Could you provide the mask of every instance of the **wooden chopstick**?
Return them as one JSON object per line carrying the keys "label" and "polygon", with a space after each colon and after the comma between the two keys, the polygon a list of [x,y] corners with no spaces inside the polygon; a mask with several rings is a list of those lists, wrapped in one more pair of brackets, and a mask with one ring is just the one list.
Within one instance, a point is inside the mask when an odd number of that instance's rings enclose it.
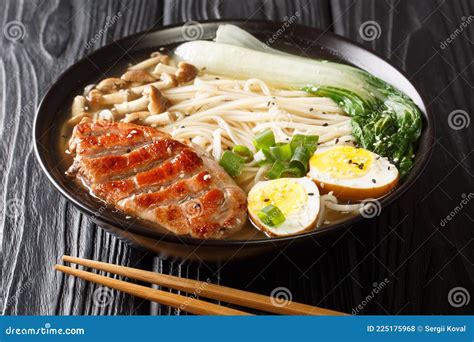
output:
{"label": "wooden chopstick", "polygon": [[215,304],[184,296],[155,289],[111,278],[85,271],[61,265],[55,265],[55,269],[64,273],[76,276],[82,279],[110,287],[132,295],[153,301],[191,313],[199,315],[251,315],[242,311],[229,308]]}
{"label": "wooden chopstick", "polygon": [[134,279],[184,291],[190,293],[198,293],[199,296],[222,301],[242,306],[277,314],[296,315],[347,315],[344,313],[317,307],[295,302],[290,302],[283,306],[273,305],[274,300],[272,297],[241,290],[200,281],[183,278],[117,265],[64,255],[63,261],[77,264],[101,270]]}

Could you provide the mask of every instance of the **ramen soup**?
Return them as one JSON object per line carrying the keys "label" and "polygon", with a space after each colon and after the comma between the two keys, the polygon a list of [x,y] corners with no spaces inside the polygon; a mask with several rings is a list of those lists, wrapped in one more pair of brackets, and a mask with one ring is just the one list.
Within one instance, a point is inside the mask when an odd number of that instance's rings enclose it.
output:
{"label": "ramen soup", "polygon": [[336,224],[357,215],[369,216],[380,208],[377,200],[391,192],[410,170],[414,156],[414,145],[421,132],[421,116],[418,108],[405,94],[362,70],[346,65],[294,56],[269,48],[248,33],[232,25],[220,25],[215,42],[195,41],[182,44],[169,53],[157,50],[138,63],[117,68],[107,77],[86,87],[82,94],[75,96],[70,107],[69,120],[64,123],[59,141],[60,150],[65,152],[62,168],[65,172],[74,161],[67,147],[73,128],[83,120],[129,123],[156,128],[182,143],[203,151],[224,169],[247,196],[248,219],[239,231],[225,238],[247,239],[293,235]]}

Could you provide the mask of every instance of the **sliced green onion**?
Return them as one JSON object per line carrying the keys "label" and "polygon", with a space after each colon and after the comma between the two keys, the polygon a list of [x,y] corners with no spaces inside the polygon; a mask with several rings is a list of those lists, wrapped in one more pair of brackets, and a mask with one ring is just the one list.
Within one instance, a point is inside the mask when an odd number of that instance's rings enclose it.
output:
{"label": "sliced green onion", "polygon": [[241,174],[242,170],[244,166],[244,159],[238,155],[230,151],[225,151],[222,155],[221,159],[220,159],[219,163],[225,170],[230,176],[235,177]]}
{"label": "sliced green onion", "polygon": [[274,160],[269,150],[270,149],[263,149],[261,150],[262,152],[265,156],[267,161],[269,162],[273,162]]}
{"label": "sliced green onion", "polygon": [[267,171],[266,177],[269,179],[276,179],[281,177],[281,175],[287,167],[288,166],[279,161],[276,161],[268,172]]}
{"label": "sliced green onion", "polygon": [[290,167],[296,167],[300,169],[305,173],[308,171],[308,163],[311,155],[306,147],[302,146],[297,146],[299,147],[296,147],[295,151],[290,161]]}
{"label": "sliced green onion", "polygon": [[319,138],[319,136],[315,135],[309,135],[295,134],[292,138],[292,139],[290,143],[291,146],[293,151],[295,151],[297,147],[301,146],[306,147],[310,155],[311,155],[316,151]]}
{"label": "sliced green onion", "polygon": [[259,134],[253,139],[253,143],[257,150],[267,149],[275,145],[275,139],[274,134],[272,130],[266,130]]}
{"label": "sliced green onion", "polygon": [[251,161],[253,158],[253,154],[251,150],[246,146],[242,145],[235,145],[234,147],[233,145],[232,152],[244,158],[246,162]]}
{"label": "sliced green onion", "polygon": [[304,173],[300,168],[296,167],[288,167],[281,173],[280,178],[288,177],[291,178],[299,178],[304,176]]}
{"label": "sliced green onion", "polygon": [[254,154],[253,158],[257,163],[260,166],[262,166],[266,164],[272,163],[273,161],[268,159],[263,150],[261,150]]}
{"label": "sliced green onion", "polygon": [[283,162],[279,161],[275,161],[270,170],[267,172],[266,177],[269,179],[276,179],[285,177],[296,178],[302,177],[304,175],[305,171],[301,170],[300,167],[289,166],[288,163]]}
{"label": "sliced green onion", "polygon": [[288,161],[291,159],[292,155],[292,149],[290,144],[281,144],[283,145],[272,146],[269,150],[271,155],[275,160],[280,161]]}
{"label": "sliced green onion", "polygon": [[314,154],[314,153],[317,149],[318,142],[319,140],[319,136],[315,135],[306,135],[305,138],[304,145],[308,150],[310,155]]}
{"label": "sliced green onion", "polygon": [[275,206],[270,204],[257,213],[257,215],[264,224],[272,226],[277,226],[283,223],[286,219],[285,217],[279,208]]}
{"label": "sliced green onion", "polygon": [[267,215],[261,212],[258,212],[257,215],[260,220],[266,225],[271,226],[273,226],[273,224],[271,220],[267,217]]}
{"label": "sliced green onion", "polygon": [[305,138],[305,136],[301,134],[294,134],[291,140],[290,144],[292,148],[293,152],[298,146],[303,146]]}

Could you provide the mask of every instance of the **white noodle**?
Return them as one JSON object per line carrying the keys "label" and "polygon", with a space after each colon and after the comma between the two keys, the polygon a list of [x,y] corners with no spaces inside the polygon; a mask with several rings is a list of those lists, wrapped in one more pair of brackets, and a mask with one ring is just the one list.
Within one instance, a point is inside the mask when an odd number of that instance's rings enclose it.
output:
{"label": "white noodle", "polygon": [[326,214],[326,210],[329,209],[342,213],[358,213],[363,205],[362,203],[352,204],[339,204],[337,198],[333,195],[332,190],[330,193],[320,196],[320,209],[316,226],[320,227],[325,224]]}
{"label": "white noodle", "polygon": [[[230,149],[237,144],[246,146],[255,152],[252,141],[256,133],[266,129],[272,129],[278,142],[289,141],[294,133],[320,135],[320,142],[323,146],[352,143],[354,139],[351,135],[350,117],[345,114],[334,101],[328,98],[311,96],[303,91],[272,87],[259,79],[237,80],[224,78],[213,75],[205,74],[198,77],[190,84],[163,90],[163,94],[170,99],[172,106],[167,110],[171,112],[178,111],[187,115],[183,117],[178,116],[175,122],[160,128],[169,133],[175,138],[185,141],[193,141],[206,150],[211,152],[214,158],[218,159],[224,150]],[[258,181],[264,179],[268,166],[256,167],[246,167],[236,181],[247,191]]]}

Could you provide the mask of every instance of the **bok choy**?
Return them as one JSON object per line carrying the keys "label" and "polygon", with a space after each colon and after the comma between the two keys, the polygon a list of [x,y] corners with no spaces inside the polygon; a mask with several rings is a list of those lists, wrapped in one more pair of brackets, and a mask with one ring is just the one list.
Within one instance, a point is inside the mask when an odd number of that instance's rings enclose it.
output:
{"label": "bok choy", "polygon": [[352,133],[359,145],[382,156],[389,158],[396,164],[402,177],[412,167],[414,145],[421,134],[421,117],[420,110],[408,96],[382,80],[360,69],[347,65],[295,56],[272,49],[245,31],[231,25],[221,25],[217,32],[216,42],[204,41],[193,41],[182,44],[176,48],[175,55],[180,59],[185,60],[200,68],[205,68],[208,72],[236,78],[258,78],[271,84],[302,89],[316,96],[330,97],[351,117]]}

